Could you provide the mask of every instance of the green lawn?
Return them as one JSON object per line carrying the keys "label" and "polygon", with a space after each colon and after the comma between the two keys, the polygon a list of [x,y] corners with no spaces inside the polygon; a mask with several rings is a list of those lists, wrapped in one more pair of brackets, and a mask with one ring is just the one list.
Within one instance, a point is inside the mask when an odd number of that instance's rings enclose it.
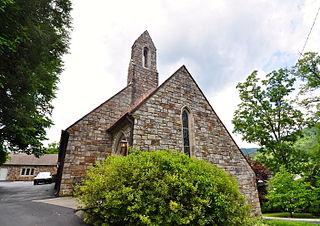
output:
{"label": "green lawn", "polygon": [[263,220],[263,223],[271,226],[313,226],[317,225],[317,224],[302,222],[290,221],[274,220]]}
{"label": "green lawn", "polygon": [[[264,213],[263,216],[268,217],[281,217],[288,218],[290,217],[290,213],[285,212],[281,212],[279,213]],[[293,216],[295,218],[305,218],[320,219],[320,216],[313,216],[312,214],[308,213],[294,213]]]}

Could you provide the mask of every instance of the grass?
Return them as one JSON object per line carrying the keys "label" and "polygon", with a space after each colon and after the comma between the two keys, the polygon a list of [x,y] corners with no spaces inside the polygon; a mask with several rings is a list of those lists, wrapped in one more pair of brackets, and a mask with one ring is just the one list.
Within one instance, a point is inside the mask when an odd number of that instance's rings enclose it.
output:
{"label": "grass", "polygon": [[271,226],[313,226],[317,225],[317,224],[302,222],[291,221],[275,220],[263,220],[263,223],[268,225]]}
{"label": "grass", "polygon": [[[286,212],[281,212],[277,213],[264,213],[263,216],[268,217],[277,217],[290,218],[290,213]],[[320,216],[315,216],[309,213],[294,213],[293,216],[293,218],[307,218],[316,219],[320,219]]]}

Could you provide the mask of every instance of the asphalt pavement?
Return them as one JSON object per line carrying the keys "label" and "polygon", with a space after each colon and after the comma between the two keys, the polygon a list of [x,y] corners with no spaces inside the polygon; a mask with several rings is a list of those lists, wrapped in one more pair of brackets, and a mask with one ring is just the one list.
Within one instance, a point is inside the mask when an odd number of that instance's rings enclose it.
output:
{"label": "asphalt pavement", "polygon": [[[3,226],[70,226],[87,225],[77,216],[75,214],[74,210],[71,205],[62,206],[50,200],[55,200],[54,191],[54,184],[49,184],[33,185],[33,182],[0,182],[0,225]],[[60,198],[60,203],[70,201],[65,199]]]}

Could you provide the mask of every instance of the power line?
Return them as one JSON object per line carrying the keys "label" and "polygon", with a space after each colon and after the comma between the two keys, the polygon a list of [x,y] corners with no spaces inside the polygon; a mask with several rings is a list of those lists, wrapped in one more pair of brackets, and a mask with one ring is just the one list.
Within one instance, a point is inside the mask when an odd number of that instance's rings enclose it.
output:
{"label": "power line", "polygon": [[306,39],[303,47],[301,52],[300,53],[299,59],[298,59],[299,61],[303,53],[307,43],[310,35],[312,31],[318,16],[320,9],[320,7],[319,7],[315,17],[313,23],[309,32]]}

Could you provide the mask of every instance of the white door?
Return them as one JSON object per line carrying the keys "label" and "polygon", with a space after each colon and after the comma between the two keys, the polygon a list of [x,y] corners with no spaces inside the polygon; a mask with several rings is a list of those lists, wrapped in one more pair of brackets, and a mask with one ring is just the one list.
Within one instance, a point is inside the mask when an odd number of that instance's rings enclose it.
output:
{"label": "white door", "polygon": [[7,176],[8,170],[7,168],[0,168],[0,182],[2,180],[6,180]]}

